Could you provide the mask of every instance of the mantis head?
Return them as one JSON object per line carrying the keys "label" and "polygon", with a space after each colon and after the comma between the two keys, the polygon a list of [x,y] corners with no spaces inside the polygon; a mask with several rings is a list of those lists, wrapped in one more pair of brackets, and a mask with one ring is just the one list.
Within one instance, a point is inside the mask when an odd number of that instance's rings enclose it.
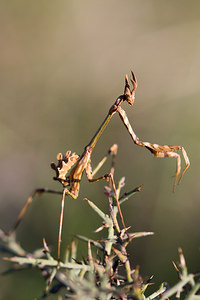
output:
{"label": "mantis head", "polygon": [[131,71],[132,79],[131,77],[131,82],[133,86],[133,89],[131,90],[128,79],[128,77],[126,74],[125,79],[125,83],[124,96],[124,100],[126,100],[127,101],[129,105],[133,105],[135,98],[135,91],[137,87],[137,80],[133,72],[134,71]]}

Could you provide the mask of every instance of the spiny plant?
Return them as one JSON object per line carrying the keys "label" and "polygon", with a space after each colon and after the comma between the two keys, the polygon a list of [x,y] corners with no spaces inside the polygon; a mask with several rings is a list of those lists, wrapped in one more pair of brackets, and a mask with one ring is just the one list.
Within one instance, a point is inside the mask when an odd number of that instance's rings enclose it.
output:
{"label": "spiny plant", "polygon": [[[102,238],[97,240],[90,239],[81,235],[76,235],[66,250],[64,261],[59,261],[52,256],[44,238],[43,242],[43,249],[36,249],[31,254],[21,247],[14,234],[8,235],[1,230],[0,235],[1,244],[0,250],[12,256],[3,258],[14,265],[2,273],[5,275],[32,267],[37,267],[40,271],[46,282],[43,293],[36,299],[44,299],[53,294],[59,294],[64,291],[64,296],[59,296],[58,300],[64,299],[116,299],[121,300],[136,299],[147,300],[158,299],[165,300],[176,294],[176,298],[198,300],[200,300],[200,273],[193,274],[188,272],[183,254],[181,249],[179,249],[180,261],[178,264],[173,263],[179,277],[179,281],[172,288],[168,288],[166,283],[162,283],[159,289],[148,296],[148,286],[152,284],[152,276],[144,279],[139,272],[139,267],[132,268],[127,247],[134,239],[152,235],[154,232],[140,232],[128,233],[120,225],[117,219],[118,209],[115,199],[115,194],[110,186],[105,186],[105,193],[108,197],[109,206],[109,210],[106,214],[92,201],[85,199],[86,203],[91,207],[93,212],[97,214],[102,220],[101,226],[93,232],[98,232],[102,231]],[[123,177],[119,182],[116,189],[119,200],[119,204],[121,205],[141,190],[141,185],[130,191],[120,195],[120,192],[125,183],[125,179]],[[87,244],[87,253],[80,260],[77,256],[78,239]]]}

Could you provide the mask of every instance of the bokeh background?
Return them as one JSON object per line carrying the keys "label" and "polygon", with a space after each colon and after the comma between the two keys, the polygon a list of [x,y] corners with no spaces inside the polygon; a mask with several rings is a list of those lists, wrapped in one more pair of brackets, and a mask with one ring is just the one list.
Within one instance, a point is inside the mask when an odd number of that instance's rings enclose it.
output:
{"label": "bokeh background", "polygon": [[[154,275],[155,289],[163,281],[168,281],[171,286],[176,280],[176,275],[171,262],[178,259],[178,247],[182,247],[190,272],[199,268],[199,232],[200,220],[199,215],[200,203],[199,199],[200,127],[200,1],[167,0],[94,1],[90,0],[26,1],[2,1],[0,5],[0,63],[1,69],[0,78],[0,227],[7,231],[13,223],[31,191],[38,187],[62,188],[52,180],[54,173],[50,168],[50,161],[56,161],[57,152],[64,152],[70,149],[80,154],[103,120],[109,108],[119,94],[123,94],[124,84],[124,76],[133,68],[138,80],[138,87],[134,107],[123,106],[136,133],[142,140],[156,143],[185,146],[192,165],[173,195],[172,188],[176,164],[175,159],[156,159],[146,150],[134,145],[118,116],[114,116],[97,145],[93,154],[94,167],[113,142],[119,145],[115,177],[116,181],[126,176],[125,192],[143,183],[143,190],[122,207],[127,226],[131,224],[133,231],[155,231],[155,236],[135,240],[129,249],[132,267],[139,265],[143,276]],[[30,252],[42,246],[42,240],[44,236],[56,255],[60,205],[60,197],[48,195],[37,198],[18,229],[17,236],[22,246]],[[108,207],[107,199],[103,194],[104,182],[89,184],[84,176],[81,186],[80,196],[77,200],[67,199],[65,209],[62,252],[70,241],[73,232],[96,238],[92,231],[102,223],[82,199],[86,196],[106,211]],[[44,282],[38,270],[29,270],[0,278],[1,284],[0,299],[32,299],[39,296],[44,286]],[[9,264],[1,262],[1,271],[5,270]],[[102,174],[110,169],[108,162],[101,172]]]}

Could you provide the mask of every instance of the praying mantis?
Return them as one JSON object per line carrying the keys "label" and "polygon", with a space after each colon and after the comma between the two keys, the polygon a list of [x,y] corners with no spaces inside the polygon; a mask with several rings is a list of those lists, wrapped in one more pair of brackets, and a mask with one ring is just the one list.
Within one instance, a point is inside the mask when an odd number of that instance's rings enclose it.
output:
{"label": "praying mantis", "polygon": [[108,155],[116,155],[116,147],[115,143],[109,150],[107,154],[99,164],[94,171],[92,171],[91,162],[91,156],[94,148],[101,135],[114,114],[118,113],[122,121],[133,141],[137,145],[148,149],[154,156],[163,158],[168,157],[176,158],[177,159],[175,178],[173,188],[174,193],[181,170],[181,156],[175,152],[181,149],[186,166],[181,175],[178,184],[179,184],[184,174],[190,165],[189,159],[185,150],[182,146],[173,146],[153,144],[152,143],[140,141],[134,132],[129,121],[125,111],[121,106],[122,102],[127,102],[131,107],[134,103],[135,99],[135,91],[137,87],[137,78],[131,70],[131,76],[132,89],[131,89],[127,75],[125,77],[125,86],[123,95],[119,96],[109,110],[107,115],[99,128],[89,143],[85,148],[81,156],[74,153],[68,150],[64,156],[60,152],[57,156],[58,164],[51,163],[51,167],[55,170],[56,174],[54,179],[60,182],[63,187],[63,191],[56,191],[49,189],[36,189],[28,199],[25,205],[18,216],[17,221],[9,233],[11,234],[18,226],[32,201],[36,193],[41,193],[45,192],[62,194],[58,242],[58,261],[60,261],[60,251],[62,230],[65,196],[68,195],[74,199],[78,198],[81,180],[84,170],[89,182],[95,182],[103,179],[110,180],[113,188],[118,209],[124,229],[125,229],[125,226],[122,214],[118,200],[112,172],[96,178],[93,177],[105,161]]}

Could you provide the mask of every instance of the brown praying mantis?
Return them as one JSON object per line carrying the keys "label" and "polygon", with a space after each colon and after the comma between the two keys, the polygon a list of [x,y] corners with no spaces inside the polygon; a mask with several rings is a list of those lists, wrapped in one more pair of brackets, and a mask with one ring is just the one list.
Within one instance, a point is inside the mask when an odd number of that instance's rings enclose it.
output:
{"label": "brown praying mantis", "polygon": [[114,114],[118,113],[123,123],[135,144],[139,146],[147,148],[155,157],[174,157],[177,161],[175,177],[173,188],[174,192],[181,169],[181,160],[180,156],[176,151],[181,149],[186,165],[181,175],[178,184],[179,184],[186,170],[189,168],[190,164],[189,159],[185,150],[182,146],[173,146],[153,144],[152,143],[140,141],[134,132],[128,119],[125,111],[122,109],[121,104],[126,101],[131,107],[134,103],[135,97],[135,91],[137,87],[137,81],[133,72],[131,72],[132,78],[131,77],[132,89],[130,87],[127,75],[125,77],[125,85],[124,94],[118,97],[114,103],[110,108],[106,117],[94,136],[84,150],[80,158],[76,153],[72,153],[68,150],[64,156],[60,152],[57,156],[58,164],[51,163],[51,166],[56,172],[54,179],[59,181],[63,187],[63,191],[56,191],[49,189],[36,189],[28,199],[25,205],[21,211],[14,226],[9,233],[13,232],[17,227],[21,221],[36,193],[41,193],[45,192],[50,193],[57,193],[62,194],[58,242],[58,261],[60,261],[60,250],[62,229],[64,206],[65,196],[68,195],[75,199],[77,198],[79,194],[80,183],[84,170],[89,182],[95,182],[103,179],[110,180],[113,188],[118,209],[124,229],[125,229],[125,226],[122,214],[118,200],[112,172],[96,178],[93,177],[105,161],[108,155],[115,155],[117,146],[113,145],[108,152],[108,153],[98,165],[94,171],[92,171],[91,162],[91,158],[92,152],[96,144],[104,130]]}

